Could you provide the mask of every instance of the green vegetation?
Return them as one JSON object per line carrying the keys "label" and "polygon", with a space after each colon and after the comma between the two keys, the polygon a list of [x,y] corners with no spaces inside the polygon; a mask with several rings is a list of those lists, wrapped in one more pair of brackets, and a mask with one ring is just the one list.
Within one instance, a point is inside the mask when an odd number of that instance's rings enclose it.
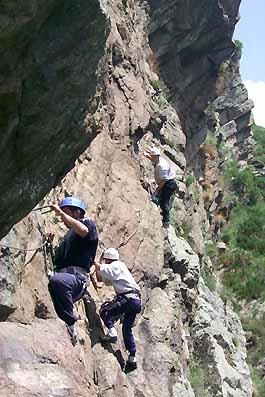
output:
{"label": "green vegetation", "polygon": [[[253,348],[250,347],[249,350],[248,356],[249,360],[253,366],[258,366],[258,365],[260,361],[264,356],[265,346],[265,320],[261,319],[251,318],[246,318],[242,317],[241,320],[245,331],[250,333],[252,335],[250,339],[253,339]],[[254,346],[255,344],[255,348],[254,350]]]}
{"label": "green vegetation", "polygon": [[224,196],[223,201],[224,204],[227,205],[231,203],[234,204],[237,202],[237,196],[233,194],[228,194]]}
{"label": "green vegetation", "polygon": [[207,287],[213,292],[216,291],[216,284],[217,284],[215,275],[214,274],[210,269],[204,268],[203,267],[201,274]]}
{"label": "green vegetation", "polygon": [[256,389],[255,392],[254,396],[257,397],[261,397],[265,396],[265,379],[260,375],[258,370],[250,365],[251,375],[252,379]]}
{"label": "green vegetation", "polygon": [[215,113],[215,108],[213,104],[214,103],[209,103],[206,108],[205,110],[205,114],[206,113],[214,115]]}
{"label": "green vegetation", "polygon": [[241,298],[253,299],[265,296],[265,225],[264,221],[265,217],[265,204],[264,200],[265,190],[265,178],[256,177],[249,169],[235,170],[233,163],[228,173],[232,170],[231,184],[236,194],[237,203],[232,212],[230,225],[223,233],[223,241],[229,244],[230,250],[230,254],[229,259],[224,257],[230,270],[225,273],[224,280],[225,284],[229,287]]}
{"label": "green vegetation", "polygon": [[253,172],[253,170],[250,166],[243,169],[239,169],[236,162],[234,160],[230,160],[224,172],[224,175],[226,184],[229,185],[230,190],[234,192],[238,199],[241,204],[250,206],[255,204],[259,201],[264,199],[264,188],[265,178],[261,177],[257,177]]}
{"label": "green vegetation", "polygon": [[251,252],[247,251],[240,250],[236,250],[236,252],[231,254],[229,261],[229,271],[226,272],[223,279],[225,286],[233,290],[233,291],[238,297],[243,299],[245,298],[248,300],[260,298],[265,298],[265,258],[261,256],[255,258]]}
{"label": "green vegetation", "polygon": [[225,61],[222,63],[221,64],[219,68],[219,75],[224,75],[227,69],[228,65],[229,64]]}
{"label": "green vegetation", "polygon": [[200,193],[196,188],[193,192],[193,197],[197,204],[199,205],[200,201]]}
{"label": "green vegetation", "polygon": [[[230,225],[223,233],[223,240],[229,244],[230,254],[219,258],[219,261],[223,261],[228,269],[225,273],[224,278],[225,286],[231,289],[240,298],[244,298],[248,300],[259,298],[265,298],[265,199],[265,177],[255,175],[251,167],[246,167],[243,169],[239,169],[235,161],[231,160],[228,163],[224,172],[225,183],[233,193],[233,201],[235,205],[231,215]],[[255,127],[254,135],[257,141],[256,156],[265,152],[265,130],[260,127]]]}
{"label": "green vegetation", "polygon": [[216,243],[213,241],[209,241],[206,245],[206,255],[210,257],[211,258],[215,257],[216,255],[217,257],[218,252]]}
{"label": "green vegetation", "polygon": [[159,80],[151,79],[150,82],[151,85],[155,91],[162,91],[162,82]]}
{"label": "green vegetation", "polygon": [[[223,232],[223,240],[229,245],[230,251],[219,256],[218,261],[224,268],[222,299],[233,301],[235,311],[242,313],[244,302],[254,299],[265,300],[265,191],[265,177],[255,175],[254,168],[248,167],[240,169],[230,156],[224,172],[224,178],[225,186],[231,191],[231,201],[234,206],[232,212],[229,226]],[[243,328],[248,334],[249,343],[248,350],[248,363],[250,367],[253,381],[255,386],[255,396],[260,397],[265,396],[265,381],[264,374],[258,369],[265,354],[265,320],[255,318],[256,314],[254,309],[251,318],[241,317]],[[265,128],[255,126],[252,128],[254,137],[257,143],[254,149],[254,160],[265,163]],[[243,300],[238,302],[238,298]]]}
{"label": "green vegetation", "polygon": [[175,137],[174,136],[172,137],[165,137],[165,143],[169,146],[174,149],[176,147],[177,143],[177,141]]}
{"label": "green vegetation", "polygon": [[174,200],[171,210],[170,223],[173,228],[177,231],[178,229],[178,219],[177,214],[178,208],[175,202],[175,200]]}
{"label": "green vegetation", "polygon": [[250,366],[252,378],[254,383],[256,387],[257,394],[254,394],[258,397],[262,397],[265,396],[265,380],[260,374],[257,368],[260,363],[260,360],[264,358],[265,346],[265,320],[260,319],[260,320],[253,318],[245,318],[241,318],[241,319],[244,330],[252,335],[251,339],[253,342],[253,346],[250,347],[248,351],[248,363]]}
{"label": "green vegetation", "polygon": [[158,93],[160,93],[161,98],[160,101],[170,101],[171,95],[169,88],[167,87],[165,83],[161,80],[150,79],[149,81],[154,90]]}
{"label": "green vegetation", "polygon": [[222,142],[217,145],[219,152],[223,153],[225,151],[226,147],[224,142]]}
{"label": "green vegetation", "polygon": [[218,143],[217,144],[217,148],[220,155],[227,161],[228,161],[234,158],[233,150],[233,146],[229,144],[222,142]]}
{"label": "green vegetation", "polygon": [[206,144],[217,146],[217,138],[214,134],[209,131],[204,142]]}
{"label": "green vegetation", "polygon": [[185,182],[187,187],[191,186],[194,181],[195,183],[196,178],[192,175],[187,175],[185,179]]}
{"label": "green vegetation", "polygon": [[256,160],[263,162],[265,165],[265,149],[264,151],[265,145],[265,128],[255,125],[252,128],[253,134],[257,143],[255,151],[255,156]]}
{"label": "green vegetation", "polygon": [[239,50],[242,50],[243,48],[243,43],[239,40],[235,40],[234,45],[235,43],[235,48]]}
{"label": "green vegetation", "polygon": [[201,362],[194,358],[193,359],[193,360],[189,366],[189,370],[188,379],[196,396],[197,397],[206,397],[205,391],[206,389],[206,385],[205,385],[207,378],[207,374],[206,376],[205,371]]}
{"label": "green vegetation", "polygon": [[183,238],[187,241],[189,241],[190,237],[190,234],[192,229],[190,224],[185,221],[183,221],[181,225],[180,233],[182,238]]}

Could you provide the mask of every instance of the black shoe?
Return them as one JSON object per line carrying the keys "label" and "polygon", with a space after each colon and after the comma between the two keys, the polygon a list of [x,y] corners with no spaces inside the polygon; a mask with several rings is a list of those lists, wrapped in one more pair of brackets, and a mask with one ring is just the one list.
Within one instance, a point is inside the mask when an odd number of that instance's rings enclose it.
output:
{"label": "black shoe", "polygon": [[169,229],[170,223],[169,222],[163,222],[163,228],[167,229],[168,227]]}
{"label": "black shoe", "polygon": [[78,334],[76,330],[74,325],[68,326],[66,323],[66,327],[68,332],[70,336],[72,345],[75,346],[77,344],[78,338]]}
{"label": "black shoe", "polygon": [[107,334],[108,335],[105,335],[102,337],[100,339],[102,343],[112,343],[110,344],[114,343],[112,344],[116,343],[118,339],[117,336],[111,336]]}
{"label": "black shoe", "polygon": [[126,374],[131,372],[137,369],[137,362],[135,361],[132,362],[130,359],[128,359],[124,368],[124,371]]}

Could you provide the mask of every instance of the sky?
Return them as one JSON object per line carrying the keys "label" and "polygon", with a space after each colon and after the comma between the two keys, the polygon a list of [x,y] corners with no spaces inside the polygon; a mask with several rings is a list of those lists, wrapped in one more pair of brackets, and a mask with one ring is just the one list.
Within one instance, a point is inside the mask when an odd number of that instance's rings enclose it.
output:
{"label": "sky", "polygon": [[255,106],[253,111],[256,124],[265,127],[265,0],[241,0],[240,13],[241,18],[236,27],[234,38],[240,40],[243,44],[243,54],[241,62],[241,74],[244,82],[248,90],[249,96],[254,102]]}

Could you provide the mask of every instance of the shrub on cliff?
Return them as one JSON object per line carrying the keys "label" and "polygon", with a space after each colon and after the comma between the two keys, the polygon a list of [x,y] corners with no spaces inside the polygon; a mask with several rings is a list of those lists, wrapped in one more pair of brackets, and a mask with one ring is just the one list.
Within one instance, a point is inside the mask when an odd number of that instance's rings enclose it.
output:
{"label": "shrub on cliff", "polygon": [[235,40],[235,48],[239,50],[242,50],[244,46],[242,42],[239,40]]}
{"label": "shrub on cliff", "polygon": [[255,149],[255,156],[256,160],[263,162],[265,165],[265,128],[255,125],[251,127],[253,128],[252,129],[254,137],[257,143]]}
{"label": "shrub on cliff", "polygon": [[255,205],[259,201],[264,199],[265,195],[264,189],[265,185],[265,177],[258,177],[254,174],[253,170],[249,167],[243,169],[239,169],[237,163],[233,160],[228,163],[224,173],[225,180],[229,187],[237,196],[240,203],[248,206]]}
{"label": "shrub on cliff", "polygon": [[[265,298],[265,190],[265,177],[257,176],[251,167],[247,167],[240,169],[235,161],[230,161],[227,165],[224,173],[226,184],[236,197],[236,204],[232,212],[230,222],[228,226],[223,233],[223,240],[229,244],[230,252],[229,258],[224,258],[227,270],[224,277],[225,284],[233,290],[240,298],[255,299],[260,297]],[[265,161],[265,129],[258,127],[254,127],[254,136],[257,142],[255,149],[255,160],[261,161],[263,155]]]}

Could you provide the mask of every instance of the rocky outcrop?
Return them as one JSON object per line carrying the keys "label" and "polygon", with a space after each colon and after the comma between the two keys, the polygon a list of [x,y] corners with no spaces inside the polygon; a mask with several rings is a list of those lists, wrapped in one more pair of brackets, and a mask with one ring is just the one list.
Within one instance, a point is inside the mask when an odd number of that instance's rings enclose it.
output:
{"label": "rocky outcrop", "polygon": [[[45,396],[46,395],[95,396],[99,394],[103,396],[152,396],[156,395],[192,397],[196,396],[196,384],[193,392],[189,379],[188,368],[196,357],[200,357],[201,366],[211,373],[205,379],[205,389],[209,392],[208,396],[225,395],[227,389],[232,396],[251,395],[251,385],[244,354],[244,337],[238,320],[234,314],[223,306],[222,302],[207,289],[200,278],[200,260],[185,240],[176,236],[171,226],[164,240],[165,261],[157,256],[163,249],[159,223],[148,228],[140,221],[136,235],[121,249],[122,255],[129,265],[134,275],[142,287],[143,301],[143,312],[134,329],[137,340],[138,352],[138,368],[136,372],[126,376],[122,372],[120,367],[126,357],[121,341],[113,347],[100,345],[100,340],[103,330],[96,311],[104,299],[111,296],[106,287],[96,292],[91,284],[87,297],[75,307],[82,319],[78,322],[79,344],[73,349],[65,328],[55,315],[47,291],[47,269],[50,265],[48,256],[43,257],[43,252],[37,252],[34,257],[28,260],[19,283],[13,284],[13,312],[1,328],[0,336],[4,349],[1,353],[1,376],[4,381],[1,391],[5,395]],[[27,219],[15,229],[28,234],[32,227],[36,230],[47,231],[47,225],[52,223],[53,217],[50,213],[48,223],[39,216]],[[117,245],[116,236],[101,234],[106,245]],[[153,220],[159,218],[155,206],[150,203],[147,209]],[[41,241],[41,232],[36,232],[29,243],[36,246]],[[129,224],[133,223],[134,212],[125,212]],[[66,183],[75,182],[73,173],[68,175]],[[62,228],[58,223],[54,230],[60,235]],[[135,249],[140,238],[143,248]],[[137,253],[132,264],[132,252]],[[51,194],[58,195],[59,189]],[[16,256],[23,259],[23,253]],[[112,220],[113,210],[109,213]],[[12,260],[9,253],[5,256]],[[143,232],[146,240],[141,238]]]}
{"label": "rocky outcrop", "polygon": [[[243,381],[240,370],[236,377],[238,391],[243,383],[245,388],[251,390],[247,368],[242,355],[244,336],[239,336],[240,324],[233,313],[231,323],[238,327],[231,334],[232,324],[226,330],[228,318],[219,300],[199,284],[200,265],[198,257],[184,239],[176,237],[174,230],[171,226],[162,246],[159,223],[151,228],[140,222],[137,233],[120,251],[129,264],[134,275],[142,286],[144,309],[134,329],[137,340],[138,352],[138,368],[136,373],[125,376],[120,367],[126,357],[121,342],[113,348],[101,346],[99,339],[103,332],[96,310],[104,299],[111,296],[106,287],[96,292],[91,285],[88,296],[75,307],[82,319],[78,322],[79,344],[73,349],[63,325],[55,316],[47,290],[47,270],[49,258],[44,259],[41,251],[28,261],[20,282],[13,285],[15,311],[8,318],[1,328],[1,341],[4,348],[1,353],[1,376],[4,381],[1,391],[4,395],[46,395],[95,396],[99,393],[103,396],[131,396],[135,395],[150,396],[155,395],[193,397],[194,393],[188,379],[188,365],[193,361],[193,344],[190,334],[189,323],[193,321],[192,331],[195,335],[194,353],[198,354],[199,340],[204,340],[214,333],[209,327],[219,330],[220,338],[228,338],[230,342],[237,336],[241,342],[234,342],[233,353],[227,351],[227,344],[220,344],[218,354],[223,356],[232,353],[228,364],[245,370]],[[47,230],[47,225],[39,215],[34,220],[30,217],[17,227],[26,234],[30,226],[43,231]],[[226,382],[230,382],[230,367],[226,367],[226,379],[220,367],[219,355],[215,360],[220,378],[220,391]],[[117,245],[116,236],[102,234],[105,245]],[[154,221],[159,216],[154,205],[150,203],[148,211]],[[31,238],[31,244],[37,246],[42,235],[38,232]],[[202,348],[201,360],[208,359],[211,367],[211,355],[208,356]],[[126,213],[129,224],[133,223],[133,211]],[[138,239],[142,240],[143,249],[135,249]],[[74,182],[74,173],[68,175],[67,183]],[[214,318],[207,323],[205,319],[211,312]],[[164,251],[166,256],[165,261],[157,256]],[[209,383],[214,391],[215,381],[213,377]],[[62,228],[58,223],[55,228],[59,235]],[[211,302],[214,307],[210,311],[207,302]],[[137,253],[132,264],[131,260],[133,252]],[[145,233],[145,243],[140,236]],[[198,285],[201,290],[198,300]],[[149,244],[155,245],[155,252]],[[48,215],[50,223],[53,215]],[[52,193],[57,195],[59,191]]]}
{"label": "rocky outcrop", "polygon": [[0,73],[1,77],[1,90],[0,95],[1,113],[0,117],[1,133],[0,153],[4,165],[1,172],[1,194],[0,198],[1,218],[1,237],[18,220],[28,212],[58,181],[73,165],[75,160],[91,141],[98,131],[93,115],[99,105],[96,94],[100,78],[98,70],[104,51],[109,25],[97,0],[60,2],[51,0],[44,3],[36,0],[28,1],[22,4],[18,1],[13,0],[1,6],[1,29],[0,33],[1,51]]}
{"label": "rocky outcrop", "polygon": [[[72,165],[74,160],[103,128],[101,109],[107,122],[107,112],[114,114],[112,98],[118,93],[119,100],[116,104],[121,112],[109,121],[116,137],[128,136],[128,128],[132,134],[148,126],[150,119],[150,91],[147,86],[147,78],[159,78],[151,74],[147,61],[154,67],[159,64],[161,76],[170,87],[170,96],[174,95],[174,101],[186,133],[193,135],[197,131],[192,129],[210,97],[216,94],[215,85],[218,67],[234,51],[231,39],[237,16],[239,2],[205,0],[199,7],[196,1],[166,2],[150,2],[151,22],[149,29],[149,39],[154,55],[150,52],[146,39],[148,17],[143,6],[129,2],[121,4],[115,2],[109,3],[93,1],[61,3],[50,1],[43,6],[34,0],[19,7],[16,1],[9,2],[2,10],[4,28],[0,36],[2,52],[1,66],[2,74],[1,101],[3,109],[1,120],[3,138],[1,152],[6,167],[1,178],[1,236],[51,189]],[[16,195],[20,195],[20,200],[15,200]],[[112,88],[111,93],[108,89],[110,83]]]}
{"label": "rocky outcrop", "polygon": [[[201,237],[197,243],[196,252],[203,254],[204,250],[201,248],[205,240],[213,235],[215,239],[219,238],[222,227],[228,220],[234,204],[225,197],[230,195],[224,182],[224,169],[232,159],[237,160],[242,167],[253,163],[253,148],[255,144],[251,128],[253,124],[253,117],[251,112],[254,105],[252,100],[248,99],[248,93],[242,82],[239,69],[241,54],[241,49],[237,48],[229,60],[224,61],[219,68],[216,89],[219,95],[214,101],[209,102],[199,123],[198,133],[187,142],[186,154],[197,180],[190,189],[192,197],[197,196],[198,207],[195,219],[187,221],[192,227],[191,233],[198,238],[201,229]],[[195,225],[202,222],[206,227],[202,228]],[[211,234],[206,235],[209,229]]]}
{"label": "rocky outcrop", "polygon": [[216,99],[212,104],[217,116],[216,125],[218,127],[217,134],[218,144],[222,143],[231,147],[235,146],[236,155],[241,159],[247,160],[251,153],[251,148],[253,145],[251,127],[253,123],[253,117],[251,112],[254,106],[254,104],[252,100],[248,98],[248,93],[242,82],[239,69],[241,54],[241,50],[238,48],[234,55],[229,62],[224,63],[220,72],[219,83],[223,78],[223,82],[226,82],[227,86],[223,94]]}
{"label": "rocky outcrop", "polygon": [[188,1],[184,0],[178,1],[150,1],[152,16],[150,27],[150,45],[159,61],[162,76],[171,89],[171,94],[174,99],[174,104],[182,121],[187,135],[192,136],[197,132],[197,124],[208,101],[217,96],[216,83],[220,64],[233,53],[234,47],[231,39],[238,16],[239,1],[218,1],[204,0],[199,3],[195,0]]}
{"label": "rocky outcrop", "polygon": [[[85,397],[89,395],[93,396],[97,395],[95,389],[88,380],[89,377],[93,378],[93,370],[88,352],[84,355],[79,348],[73,351],[65,337],[65,328],[55,320],[36,320],[30,325],[19,324],[10,322],[1,324],[0,338],[1,344],[1,367],[0,371],[1,387],[0,396],[45,396],[49,395],[54,396],[67,396],[65,395]],[[16,360],[12,359],[15,352]]]}
{"label": "rocky outcrop", "polygon": [[[232,36],[240,1],[203,1],[199,7],[196,1],[150,1],[144,4],[129,0],[121,2],[55,3],[49,2],[43,7],[32,6],[28,20],[23,9],[17,8],[20,18],[6,32],[5,56],[14,58],[14,69],[9,72],[4,93],[14,93],[15,105],[4,114],[3,123],[8,122],[4,161],[10,165],[3,181],[2,235],[37,203],[43,205],[55,202],[70,194],[76,195],[89,204],[88,214],[97,224],[101,240],[98,256],[104,246],[116,246],[142,289],[143,311],[134,328],[138,349],[138,370],[126,376],[121,370],[122,362],[126,358],[119,327],[119,342],[115,347],[101,345],[100,338],[104,330],[97,314],[101,303],[113,295],[105,286],[95,291],[92,285],[83,301],[78,303],[76,309],[81,318],[78,325],[80,340],[74,349],[63,325],[56,317],[47,290],[47,275],[52,262],[43,247],[43,235],[52,229],[58,238],[66,231],[52,213],[33,212],[17,224],[1,241],[0,312],[1,327],[0,336],[4,348],[1,353],[1,394],[27,396],[130,396],[197,397],[197,391],[190,374],[193,361],[199,358],[207,375],[203,395],[251,396],[252,386],[245,360],[244,337],[236,316],[225,308],[219,298],[204,287],[201,268],[205,261],[205,239],[210,230],[199,184],[185,182],[186,164],[203,173],[200,157],[200,146],[207,133],[207,118],[202,113],[208,102],[224,93],[230,82],[220,84],[219,67],[233,50]],[[142,152],[152,144],[160,146],[177,173],[179,191],[172,214],[172,225],[167,232],[162,229],[159,209],[148,199],[154,171]],[[22,34],[17,54],[8,51],[8,45],[18,34]],[[12,1],[5,11],[7,15],[14,5]],[[24,194],[18,204],[15,193]],[[236,334],[240,335],[238,344],[233,339]],[[218,335],[214,330],[222,323]]]}
{"label": "rocky outcrop", "polygon": [[192,326],[192,335],[194,339],[194,356],[198,360],[203,371],[203,378],[204,390],[207,390],[208,396],[231,396],[235,397],[252,396],[252,388],[250,380],[250,373],[246,361],[246,341],[242,326],[237,316],[229,307],[225,306],[221,299],[210,291],[201,280],[199,287],[198,309],[195,316]]}

